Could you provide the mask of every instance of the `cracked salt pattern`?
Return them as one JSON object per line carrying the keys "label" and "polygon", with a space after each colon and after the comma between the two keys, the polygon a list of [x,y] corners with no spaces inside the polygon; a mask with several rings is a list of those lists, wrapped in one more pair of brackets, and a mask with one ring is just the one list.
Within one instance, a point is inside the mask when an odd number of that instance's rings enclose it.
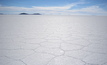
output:
{"label": "cracked salt pattern", "polygon": [[0,65],[107,65],[107,41],[107,34],[106,36],[107,30],[107,16],[48,16],[44,15],[38,16],[26,15],[20,16],[22,15],[1,15],[0,18]]}

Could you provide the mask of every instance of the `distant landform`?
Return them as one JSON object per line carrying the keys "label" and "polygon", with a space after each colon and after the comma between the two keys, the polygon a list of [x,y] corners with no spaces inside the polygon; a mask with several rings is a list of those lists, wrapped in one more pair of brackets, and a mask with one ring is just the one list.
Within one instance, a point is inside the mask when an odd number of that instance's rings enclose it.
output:
{"label": "distant landform", "polygon": [[31,14],[25,13],[21,13],[18,15],[42,15],[39,13],[35,13]]}

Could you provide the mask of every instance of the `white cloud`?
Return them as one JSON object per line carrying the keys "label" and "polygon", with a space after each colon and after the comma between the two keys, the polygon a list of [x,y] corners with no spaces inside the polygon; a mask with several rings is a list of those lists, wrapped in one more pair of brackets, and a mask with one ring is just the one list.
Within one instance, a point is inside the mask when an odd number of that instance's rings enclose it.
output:
{"label": "white cloud", "polygon": [[7,6],[3,7],[5,6],[1,6],[0,9],[0,11],[23,11],[30,10],[30,8],[22,7],[8,6],[10,7]]}
{"label": "white cloud", "polygon": [[85,14],[87,13],[90,14],[106,14],[107,16],[107,11],[104,10],[98,6],[90,6],[83,8],[79,9],[75,9],[71,10],[72,8],[73,7],[78,5],[79,4],[83,4],[86,2],[76,2],[78,3],[74,3],[63,6],[60,6],[56,7],[58,6],[50,7],[40,7],[34,6],[30,8],[25,7],[21,7],[9,6],[10,7],[6,6],[8,7],[4,6],[6,7],[0,6],[0,11],[12,11],[10,12],[15,11],[18,13],[18,10],[20,12],[24,11],[22,12],[39,12],[45,14],[66,14],[67,15],[74,14],[72,15],[76,14],[80,14],[78,15],[86,13]]}
{"label": "white cloud", "polygon": [[62,7],[33,7],[34,9],[41,10],[66,10],[70,8],[70,6],[64,6]]}
{"label": "white cloud", "polygon": [[48,7],[44,7],[32,6],[32,8],[21,7],[9,6],[10,7],[6,6],[8,7],[4,6],[6,7],[0,6],[0,11],[29,11],[42,10],[67,10],[79,4],[83,4],[83,2],[77,2],[79,3],[74,3],[64,6],[57,6],[51,7],[53,6]]}
{"label": "white cloud", "polygon": [[99,13],[104,12],[104,10],[98,6],[91,6],[89,7],[83,8],[79,11],[88,12],[95,13]]}
{"label": "white cloud", "polygon": [[105,11],[101,8],[98,6],[90,6],[88,7],[87,7],[79,9],[72,10],[68,10],[68,12],[83,12],[92,13],[96,13],[107,12]]}

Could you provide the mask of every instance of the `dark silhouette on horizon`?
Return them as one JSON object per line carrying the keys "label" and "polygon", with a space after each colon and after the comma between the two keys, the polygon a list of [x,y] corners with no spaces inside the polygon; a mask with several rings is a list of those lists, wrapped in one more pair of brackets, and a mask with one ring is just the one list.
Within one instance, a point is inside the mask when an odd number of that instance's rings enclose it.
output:
{"label": "dark silhouette on horizon", "polygon": [[39,13],[35,13],[31,14],[25,13],[21,13],[18,15],[42,15]]}
{"label": "dark silhouette on horizon", "polygon": [[35,13],[32,15],[42,15],[39,13]]}
{"label": "dark silhouette on horizon", "polygon": [[20,13],[20,15],[28,15],[28,13]]}

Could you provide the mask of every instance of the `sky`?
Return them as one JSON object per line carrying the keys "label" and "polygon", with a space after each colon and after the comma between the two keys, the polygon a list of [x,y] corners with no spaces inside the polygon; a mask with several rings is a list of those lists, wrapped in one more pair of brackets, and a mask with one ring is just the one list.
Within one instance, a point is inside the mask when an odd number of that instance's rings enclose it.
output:
{"label": "sky", "polygon": [[12,14],[27,13],[31,14],[36,13],[40,13],[44,15],[107,15],[107,0],[0,0],[0,13],[8,14]]}

